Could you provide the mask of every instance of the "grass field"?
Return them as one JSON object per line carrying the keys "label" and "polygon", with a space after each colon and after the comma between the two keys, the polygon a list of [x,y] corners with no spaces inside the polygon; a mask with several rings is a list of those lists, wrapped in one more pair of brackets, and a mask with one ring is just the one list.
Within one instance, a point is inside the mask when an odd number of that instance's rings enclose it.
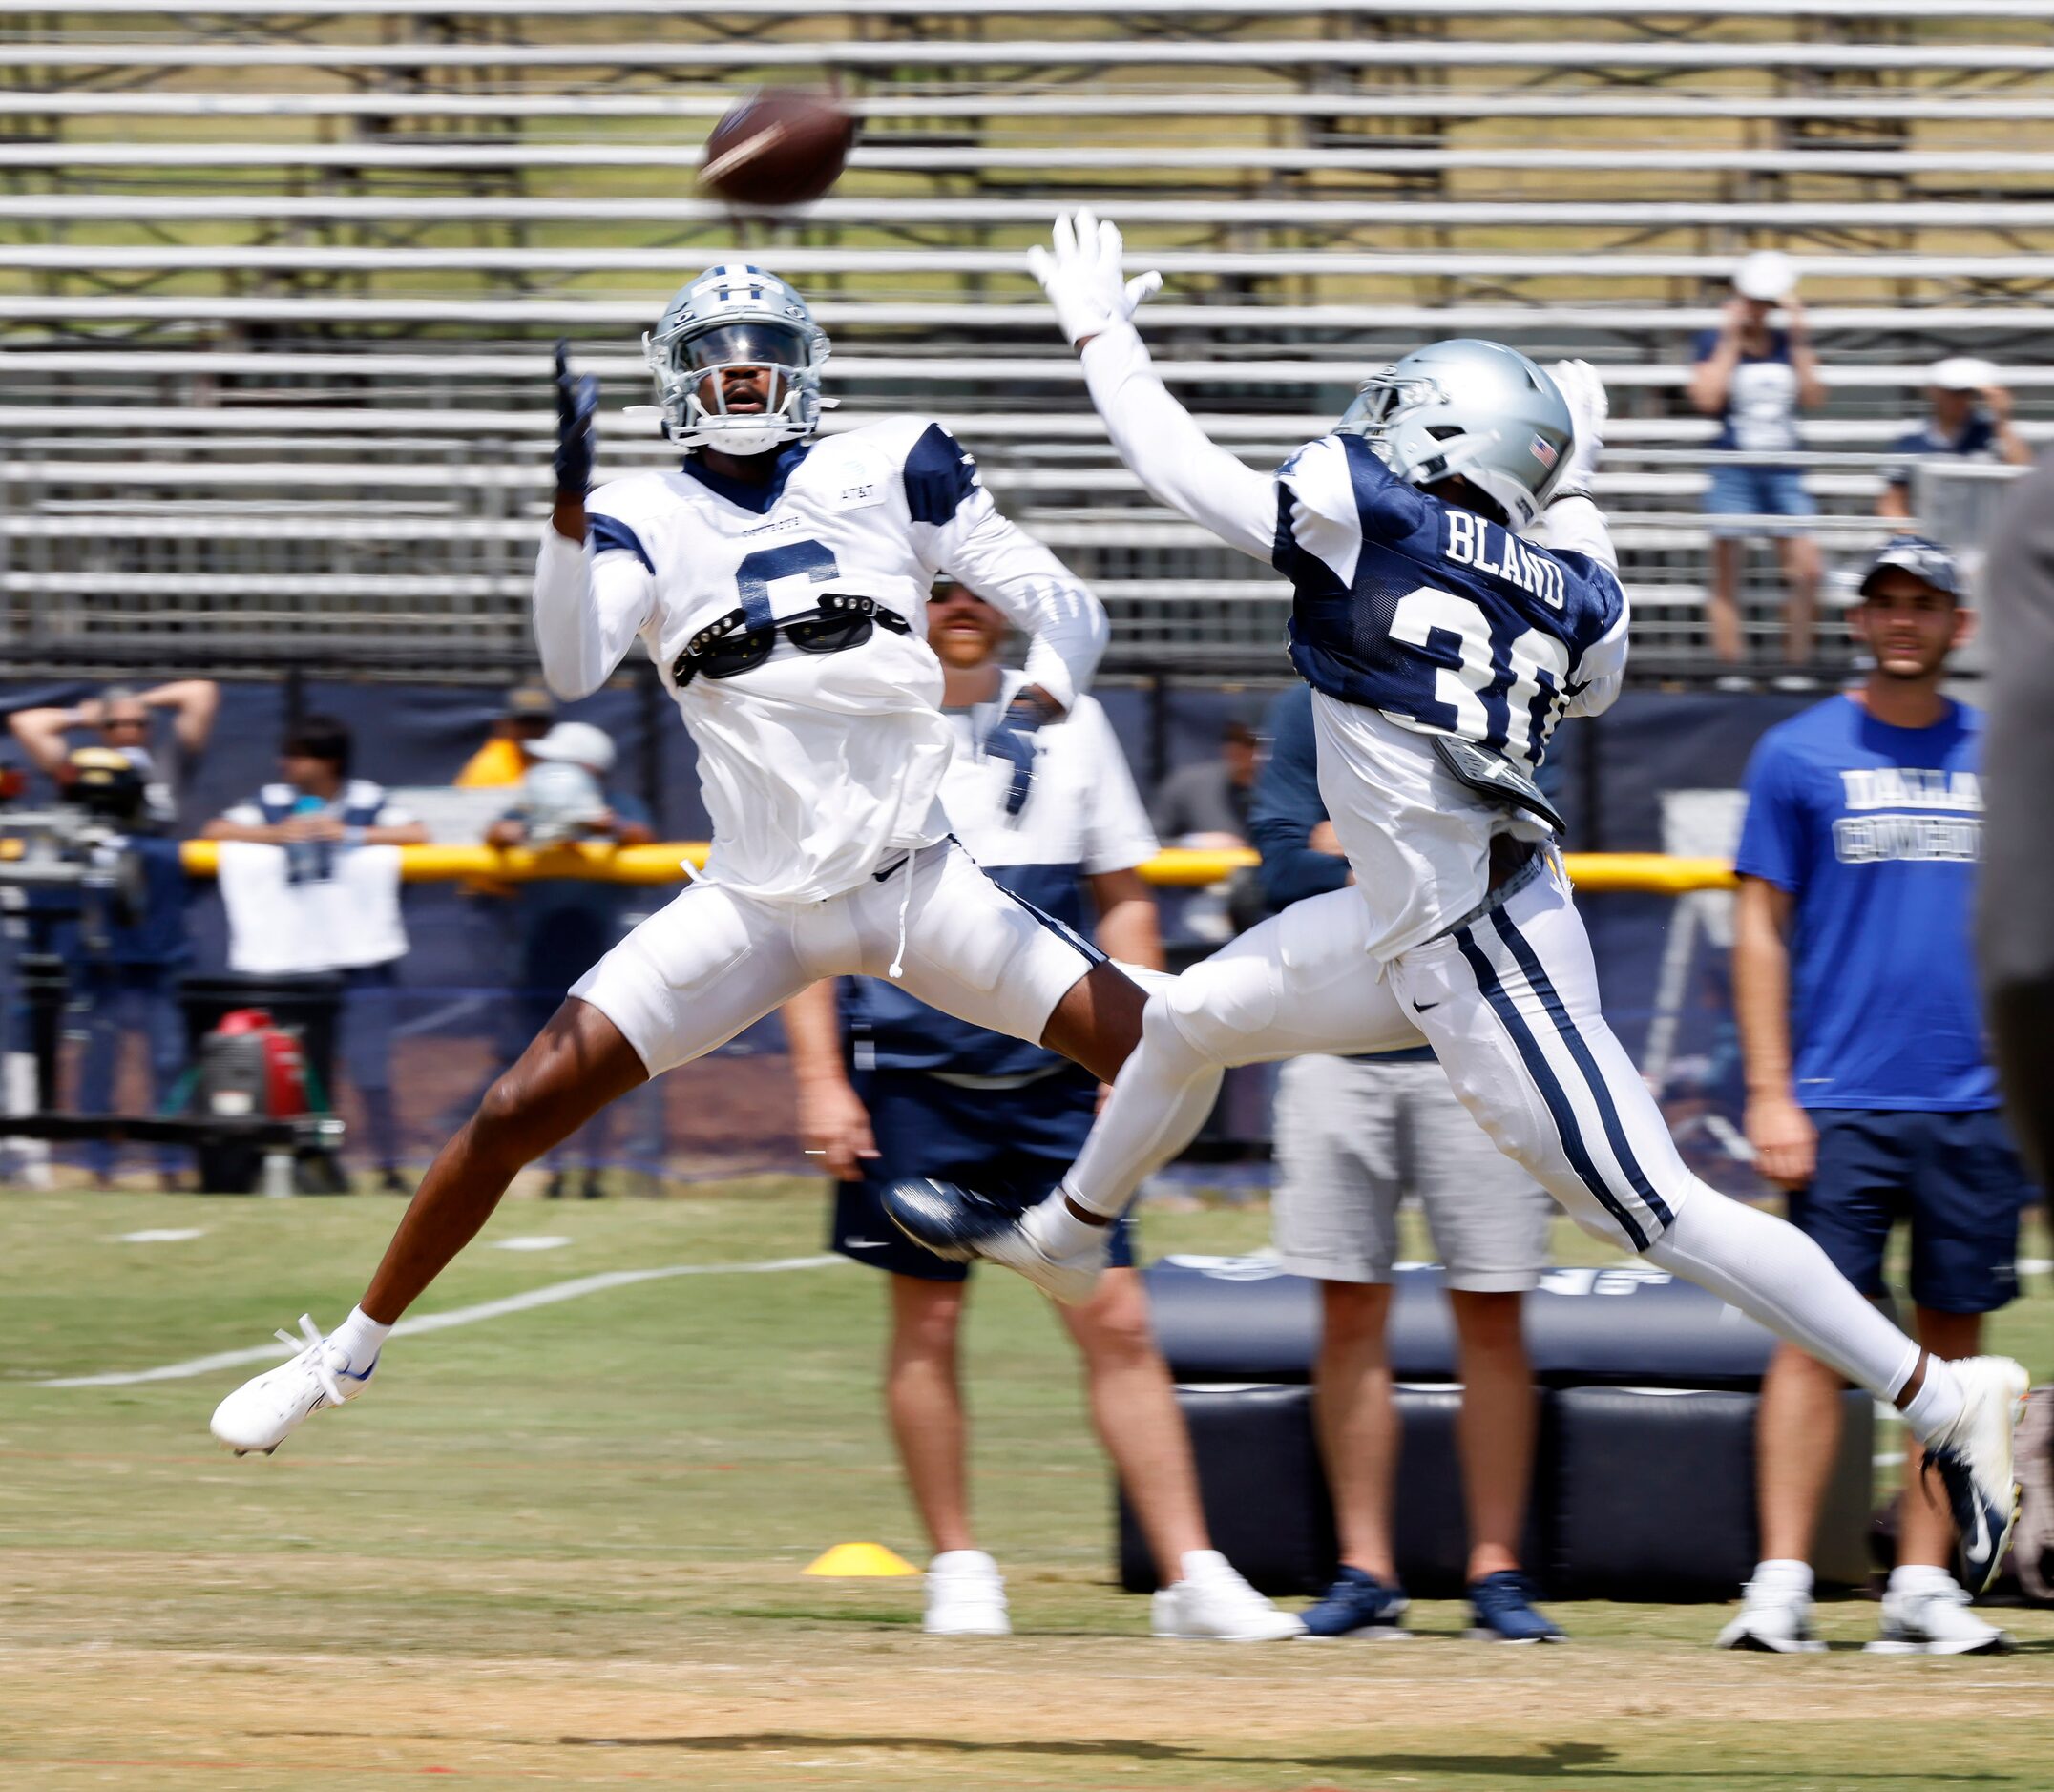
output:
{"label": "grass field", "polygon": [[[874,1278],[849,1264],[645,1281],[393,1344],[373,1392],[341,1415],[323,1415],[271,1459],[230,1460],[206,1436],[207,1411],[250,1367],[118,1386],[45,1387],[47,1378],[144,1368],[253,1345],[304,1310],[331,1324],[353,1298],[398,1209],[376,1197],[325,1202],[7,1194],[0,1205],[0,1787],[394,1787],[423,1778],[473,1786],[1207,1788],[1206,1792],[1564,1787],[1804,1789],[2044,1788],[2054,1758],[2054,1613],[2007,1613],[2021,1655],[1947,1662],[1863,1657],[1876,1608],[1858,1600],[1824,1608],[1831,1655],[1795,1662],[1712,1653],[1718,1608],[1560,1605],[1573,1646],[1520,1652],[1461,1642],[1458,1608],[1426,1605],[1415,1643],[1235,1648],[1148,1640],[1145,1604],[1110,1587],[1109,1496],[1054,1324],[1023,1283],[987,1277],[971,1335],[981,1527],[1009,1574],[1018,1636],[1007,1642],[924,1639],[914,1579],[826,1583],[798,1571],[829,1543],[865,1538],[921,1554],[876,1413],[880,1302]],[[819,1251],[820,1201],[809,1188],[774,1183],[670,1200],[556,1206],[514,1199],[423,1304],[438,1312],[610,1271],[806,1258]],[[1262,1241],[1264,1214],[1214,1211],[1148,1218],[1152,1248],[1241,1249]],[[1998,1336],[2044,1380],[2054,1367],[2054,1299],[2040,1275]],[[540,1253],[487,1248],[533,1233],[570,1239]],[[127,1242],[139,1229],[198,1230],[190,1239]]]}

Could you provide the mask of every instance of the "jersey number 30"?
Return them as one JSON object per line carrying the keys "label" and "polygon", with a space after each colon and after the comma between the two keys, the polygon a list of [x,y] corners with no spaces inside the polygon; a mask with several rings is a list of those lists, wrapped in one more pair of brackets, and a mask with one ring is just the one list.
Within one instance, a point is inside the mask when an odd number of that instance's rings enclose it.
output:
{"label": "jersey number 30", "polygon": [[1500,648],[1482,609],[1472,598],[1424,585],[1405,594],[1396,605],[1390,632],[1394,639],[1442,656],[1457,652],[1459,663],[1436,670],[1433,713],[1421,713],[1416,719],[1466,739],[1537,762],[1544,747],[1570,668],[1568,648],[1546,632],[1531,628]]}

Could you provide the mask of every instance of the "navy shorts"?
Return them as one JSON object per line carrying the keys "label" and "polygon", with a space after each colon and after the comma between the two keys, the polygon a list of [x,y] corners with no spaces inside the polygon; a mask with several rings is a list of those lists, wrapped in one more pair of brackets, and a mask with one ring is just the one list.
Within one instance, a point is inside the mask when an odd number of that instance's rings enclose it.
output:
{"label": "navy shorts", "polygon": [[[855,1073],[853,1085],[869,1112],[879,1157],[864,1162],[860,1180],[837,1183],[829,1242],[840,1253],[892,1273],[936,1281],[962,1281],[970,1265],[938,1258],[903,1235],[882,1210],[881,1192],[890,1183],[914,1176],[959,1183],[1021,1212],[1044,1198],[1075,1160],[1092,1126],[1097,1101],[1097,1080],[1081,1069],[1069,1066],[1020,1089],[966,1089],[917,1071],[881,1070]],[[1127,1268],[1134,1263],[1130,1225],[1123,1216],[1110,1229],[1110,1264]]]}
{"label": "navy shorts", "polygon": [[2034,1196],[1999,1111],[1812,1110],[1818,1133],[1816,1168],[1812,1184],[1790,1200],[1791,1220],[1821,1245],[1839,1271],[1867,1297],[1882,1296],[1884,1253],[1894,1220],[1907,1219],[1911,1230],[1910,1291],[1915,1303],[1940,1312],[1980,1315],[2002,1307],[2017,1296],[2016,1251],[2021,1210]]}

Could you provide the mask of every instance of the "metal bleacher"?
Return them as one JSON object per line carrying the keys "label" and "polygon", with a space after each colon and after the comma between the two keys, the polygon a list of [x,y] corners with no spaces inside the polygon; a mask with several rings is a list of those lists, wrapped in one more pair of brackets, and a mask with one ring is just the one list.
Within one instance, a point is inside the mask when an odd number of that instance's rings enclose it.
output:
{"label": "metal bleacher", "polygon": [[[762,0],[685,12],[665,0],[491,0],[36,6],[0,1],[0,306],[10,375],[0,411],[0,625],[14,668],[325,664],[400,677],[497,677],[526,662],[525,591],[546,479],[548,344],[567,333],[616,407],[645,396],[634,337],[692,268],[741,251],[801,281],[835,339],[833,427],[909,408],[945,418],[977,452],[999,501],[1090,577],[1115,607],[1117,669],[1273,673],[1283,591],[1273,576],[1154,509],[1111,456],[1020,257],[1061,203],[1097,202],[1169,281],[1146,320],[1163,368],[1223,442],[1269,464],[1335,416],[1359,375],[1427,336],[1470,331],[1600,362],[1615,397],[1604,488],[1636,601],[1637,665],[1675,677],[1703,669],[1701,491],[1710,427],[1682,399],[1692,334],[1711,324],[1736,257],[1773,244],[1797,258],[1833,398],[1805,439],[1828,559],[1845,563],[1877,536],[1873,501],[1929,361],[1966,350],[2001,363],[2029,440],[2054,435],[2054,0],[1740,0],[1647,8],[1593,0],[1249,0],[1216,8],[1083,0]],[[763,80],[830,80],[865,123],[849,173],[830,198],[795,215],[736,214],[693,190],[702,135],[738,94]],[[605,466],[644,465],[660,447],[613,425]],[[1750,606],[1757,635],[1775,626],[1766,585]]]}

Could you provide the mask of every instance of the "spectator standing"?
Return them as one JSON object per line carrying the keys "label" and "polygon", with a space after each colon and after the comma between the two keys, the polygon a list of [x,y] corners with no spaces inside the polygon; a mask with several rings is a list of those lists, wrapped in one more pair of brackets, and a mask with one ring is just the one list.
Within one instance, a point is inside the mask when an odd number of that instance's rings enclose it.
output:
{"label": "spectator standing", "polygon": [[[927,1573],[925,1628],[934,1634],[1000,1635],[1010,1632],[1002,1580],[993,1557],[976,1547],[969,1514],[958,1340],[969,1266],[931,1255],[901,1236],[879,1201],[891,1182],[920,1176],[962,1181],[1025,1211],[1068,1169],[1090,1129],[1100,1093],[1091,1075],[1041,1048],[974,1028],[920,1005],[886,980],[849,979],[817,985],[785,1007],[804,1143],[838,1182],[832,1226],[834,1248],[890,1275],[891,1335],[886,1376],[887,1409],[912,1492],[935,1552]],[[961,587],[944,586],[929,604],[929,640],[945,667],[944,704],[959,738],[941,793],[952,826],[993,878],[1060,926],[1082,928],[1088,891],[1101,948],[1122,961],[1161,968],[1154,903],[1137,869],[1157,848],[1121,750],[1098,702],[1080,696],[1064,719],[1024,740],[1007,725],[1008,705],[1026,681],[997,658],[1007,627],[1001,615]],[[1151,1615],[1156,1635],[1262,1640],[1297,1635],[1299,1623],[1260,1597],[1208,1544],[1190,1448],[1166,1367],[1154,1344],[1126,1220],[1115,1226],[1110,1267],[1089,1303],[1058,1311],[1082,1353],[1094,1421],[1139,1516],[1163,1579]]]}
{"label": "spectator standing", "polygon": [[[1941,694],[1947,656],[1970,631],[1954,562],[1932,541],[1903,536],[1888,542],[1865,575],[1852,623],[1875,662],[1861,689],[1833,698],[1769,731],[1748,768],[1749,806],[1739,849],[1734,982],[1749,1091],[1747,1130],[1763,1176],[1791,1191],[1791,1216],[1858,1289],[1884,1299],[1883,1258],[1894,1220],[1909,1219],[1916,1336],[1937,1358],[1961,1358],[1980,1349],[1982,1317],[2014,1298],[2019,1215],[2029,1187],[2002,1121],[1978,1005],[1970,935],[1972,893],[1981,844],[1981,716]],[[1763,1555],[1721,1646],[1788,1652],[1811,1649],[1809,1553],[1839,1432],[1843,1385],[1835,1372],[1780,1344],[1764,1382],[1758,1426],[1758,1477]],[[1950,1572],[1954,1534],[1946,1508],[1924,1495],[1917,1443],[1909,1444],[1896,1566],[1882,1605],[1882,1643],[1893,1649],[1949,1654],[2001,1651],[2009,1639],[1976,1615]]]}
{"label": "spectator standing", "polygon": [[[1754,455],[1791,454],[1799,448],[1798,413],[1822,404],[1825,394],[1791,260],[1777,251],[1761,251],[1740,262],[1719,329],[1699,335],[1688,394],[1697,410],[1721,422],[1714,448]],[[1721,662],[1738,666],[1745,657],[1738,595],[1746,539],[1764,526],[1736,519],[1762,517],[1789,519],[1770,525],[1786,588],[1784,688],[1800,688],[1813,658],[1822,556],[1804,521],[1817,512],[1797,468],[1789,465],[1714,463],[1704,503],[1712,537],[1708,617],[1714,652]],[[1780,305],[1781,328],[1770,322]]]}
{"label": "spectator standing", "polygon": [[344,722],[317,714],[289,728],[281,748],[281,779],[206,825],[202,837],[232,846],[263,846],[267,853],[222,851],[219,875],[229,922],[231,969],[262,974],[341,973],[344,987],[339,1054],[365,1107],[373,1152],[385,1190],[405,1193],[397,1169],[397,1129],[390,1090],[390,1044],[396,1021],[397,965],[408,949],[399,899],[400,865],[397,853],[374,850],[427,842],[427,826],[390,802],[382,785],[349,776],[354,743]]}
{"label": "spectator standing", "polygon": [[[10,729],[36,765],[64,791],[75,777],[70,736],[84,729],[94,732],[97,745],[123,753],[141,772],[145,781],[146,815],[159,826],[172,826],[178,821],[178,803],[206,750],[219,711],[220,687],[210,679],[185,679],[140,689],[114,685],[73,706],[46,706],[18,711],[9,718]],[[168,724],[159,731],[155,723],[161,716]]]}
{"label": "spectator standing", "polygon": [[[591,842],[626,845],[644,844],[654,838],[647,810],[637,798],[606,788],[618,756],[613,740],[590,722],[562,721],[524,748],[531,762],[514,805],[487,831],[486,844],[504,849]],[[590,875],[527,879],[514,886],[519,979],[514,1053],[543,1028],[572,985],[625,934],[636,919],[633,887]],[[583,1143],[582,1194],[588,1200],[603,1194],[598,1173],[611,1108],[607,1108],[576,1137]],[[552,1175],[545,1193],[554,1199],[567,1193],[568,1142],[544,1159]]]}
{"label": "spectator standing", "polygon": [[[2000,383],[1996,366],[1979,357],[1952,356],[1936,363],[1930,371],[1925,390],[1929,415],[1923,427],[1897,439],[1891,450],[1894,455],[1999,462],[2021,467],[2031,464],[2032,452],[2012,426],[2013,395]],[[1912,470],[1900,465],[1890,471],[1876,508],[1878,516],[1906,521],[1913,516]]]}
{"label": "spectator standing", "polygon": [[459,788],[502,788],[519,784],[533,761],[532,744],[549,734],[555,720],[555,701],[547,689],[539,684],[525,684],[509,691],[503,710],[486,741],[471,756],[452,781]]}
{"label": "spectator standing", "polygon": [[1158,787],[1150,812],[1156,833],[1163,841],[1180,846],[1217,850],[1245,846],[1249,843],[1249,812],[1256,773],[1259,740],[1253,718],[1239,713],[1230,715],[1222,727],[1219,756],[1180,767],[1168,775]]}
{"label": "spectator standing", "polygon": [[[1520,1560],[1538,1411],[1521,1329],[1522,1298],[1545,1269],[1552,1204],[1544,1191],[1498,1150],[1457,1099],[1431,1048],[1350,1057],[1302,1055],[1280,1067],[1275,1115],[1274,1240],[1283,1268],[1319,1282],[1324,1330],[1314,1372],[1315,1414],[1340,1545],[1340,1573],[1324,1598],[1302,1615],[1312,1636],[1396,1636],[1407,1604],[1393,1549],[1393,1508],[1400,1438],[1386,1341],[1402,1198],[1416,1196],[1444,1265],[1464,1388],[1457,1434],[1471,1542],[1467,1573],[1478,1634],[1517,1642],[1560,1640],[1563,1633],[1537,1610]],[[1268,714],[1270,751],[1254,790],[1253,826],[1266,897],[1278,908],[1352,881],[1318,788],[1311,689],[1300,683],[1277,698]]]}
{"label": "spectator standing", "polygon": [[[144,772],[120,749],[76,748],[70,756],[64,786],[115,830],[104,850],[129,862],[137,898],[131,913],[102,910],[84,917],[67,932],[72,1007],[83,1023],[86,1043],[79,1068],[78,1111],[91,1115],[113,1114],[120,1044],[125,1036],[140,1039],[146,1054],[153,1106],[162,1113],[186,1061],[186,1040],[178,987],[191,961],[185,915],[191,887],[176,840],[165,838],[153,811]],[[93,1141],[86,1157],[97,1180],[107,1181],[113,1170],[115,1150],[108,1141]],[[167,1182],[173,1173],[168,1154],[159,1149],[157,1164]]]}

